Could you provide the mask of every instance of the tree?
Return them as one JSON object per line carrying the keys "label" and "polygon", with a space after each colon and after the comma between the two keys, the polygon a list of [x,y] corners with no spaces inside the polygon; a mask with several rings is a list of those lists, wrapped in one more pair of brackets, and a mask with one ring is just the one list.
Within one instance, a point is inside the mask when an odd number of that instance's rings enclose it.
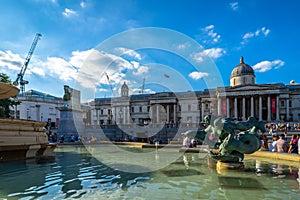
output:
{"label": "tree", "polygon": [[[0,99],[0,117],[3,118],[7,118],[11,117],[11,113],[12,115],[10,108],[16,105],[19,105],[20,103],[21,102],[17,100],[16,96],[14,97],[4,99]],[[10,81],[9,76],[3,73],[0,73],[0,82],[5,82],[3,83],[11,84],[11,79]]]}

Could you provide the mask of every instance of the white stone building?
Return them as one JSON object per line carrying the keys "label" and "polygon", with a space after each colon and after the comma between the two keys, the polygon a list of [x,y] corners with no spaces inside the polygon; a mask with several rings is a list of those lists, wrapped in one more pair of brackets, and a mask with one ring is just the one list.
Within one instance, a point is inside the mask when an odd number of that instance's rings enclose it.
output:
{"label": "white stone building", "polygon": [[50,122],[52,123],[52,127],[57,127],[58,121],[59,123],[60,114],[58,108],[62,106],[63,106],[63,102],[62,98],[60,98],[47,94],[33,90],[29,90],[24,93],[19,95],[17,100],[22,101],[20,105],[15,106],[14,111],[15,118],[33,120],[45,122]]}
{"label": "white stone building", "polygon": [[230,86],[201,91],[191,92],[180,92],[176,93],[168,92],[160,92],[153,94],[137,94],[129,96],[129,89],[125,82],[121,89],[121,97],[107,98],[97,98],[88,104],[91,108],[89,115],[91,125],[120,124],[120,125],[129,124],[133,124],[137,125],[174,124],[179,123],[187,125],[199,124],[202,120],[204,116],[209,114],[227,117],[233,117],[239,120],[244,120],[251,116],[256,117],[260,120],[271,121],[300,121],[300,85],[293,83],[286,85],[282,83],[274,84],[256,84],[254,71],[251,66],[245,63],[242,56],[240,62],[237,66],[233,68],[230,78]]}

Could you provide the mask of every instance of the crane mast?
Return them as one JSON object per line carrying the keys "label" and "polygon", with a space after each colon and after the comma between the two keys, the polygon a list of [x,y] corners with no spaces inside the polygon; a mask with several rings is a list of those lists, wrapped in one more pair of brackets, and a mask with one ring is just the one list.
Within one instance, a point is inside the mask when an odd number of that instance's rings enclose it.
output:
{"label": "crane mast", "polygon": [[23,79],[25,73],[28,66],[30,60],[32,56],[37,44],[39,39],[40,39],[42,35],[39,33],[38,32],[35,36],[34,40],[28,53],[24,63],[21,68],[20,73],[18,73],[17,79],[12,83],[16,86],[18,86],[20,83],[20,88],[22,94],[25,90],[25,84],[28,84],[28,81],[24,80]]}
{"label": "crane mast", "polygon": [[144,93],[145,79],[144,77],[143,79],[141,93],[143,94]]}

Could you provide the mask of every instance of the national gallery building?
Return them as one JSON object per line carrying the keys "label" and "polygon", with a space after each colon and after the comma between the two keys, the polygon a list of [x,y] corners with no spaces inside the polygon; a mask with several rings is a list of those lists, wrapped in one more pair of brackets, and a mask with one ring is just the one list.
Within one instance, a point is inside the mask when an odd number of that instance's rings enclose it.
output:
{"label": "national gallery building", "polygon": [[255,84],[255,72],[252,67],[245,63],[242,56],[240,62],[237,66],[233,68],[230,78],[230,86],[222,87],[201,91],[171,93],[173,92],[160,92],[152,94],[141,94],[129,95],[129,89],[125,82],[121,88],[121,96],[110,98],[98,98],[88,103],[90,108],[86,116],[85,124],[90,125],[96,125],[119,124],[119,125],[130,124],[146,125],[153,124],[174,124],[178,123],[187,124],[199,124],[202,120],[204,116],[209,114],[227,117],[233,117],[239,120],[244,120],[251,116],[258,118],[259,120],[272,121],[300,121],[300,85],[292,82],[288,85],[282,83],[276,84]]}

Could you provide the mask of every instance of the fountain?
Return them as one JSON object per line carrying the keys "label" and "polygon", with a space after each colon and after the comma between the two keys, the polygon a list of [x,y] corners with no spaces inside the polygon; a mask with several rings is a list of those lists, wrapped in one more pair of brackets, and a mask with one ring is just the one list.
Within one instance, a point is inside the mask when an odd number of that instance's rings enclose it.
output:
{"label": "fountain", "polygon": [[263,121],[259,121],[253,117],[249,117],[247,121],[237,121],[231,118],[224,118],[219,116],[215,117],[209,115],[204,117],[204,121],[209,125],[204,131],[200,132],[205,135],[207,133],[213,133],[218,139],[218,150],[212,150],[209,155],[217,161],[217,168],[223,168],[238,169],[244,167],[243,161],[244,157],[244,154],[251,154],[257,151],[261,148],[261,142],[258,130],[265,132],[265,124]]}
{"label": "fountain", "polygon": [[[45,128],[46,123],[37,121],[30,120],[26,120],[14,119],[9,118],[7,119],[0,119],[0,162],[4,161],[21,159],[37,157],[48,155],[53,152],[57,144],[49,144],[48,139]],[[12,85],[6,83],[0,82],[0,99],[4,99],[9,98],[15,96],[19,93],[19,89]]]}

